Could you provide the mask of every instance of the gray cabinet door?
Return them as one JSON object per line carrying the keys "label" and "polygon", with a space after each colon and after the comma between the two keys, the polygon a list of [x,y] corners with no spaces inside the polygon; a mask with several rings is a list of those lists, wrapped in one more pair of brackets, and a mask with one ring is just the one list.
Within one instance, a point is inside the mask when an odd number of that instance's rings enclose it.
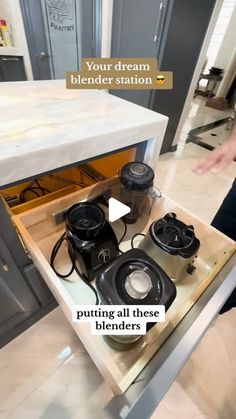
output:
{"label": "gray cabinet door", "polygon": [[65,78],[66,71],[79,70],[79,61],[81,57],[91,57],[100,55],[101,17],[101,0],[69,0],[65,1],[45,0],[20,0],[23,19],[34,77],[37,80]]}
{"label": "gray cabinet door", "polygon": [[0,82],[4,82],[5,81],[3,72],[0,64]]}
{"label": "gray cabinet door", "polygon": [[[169,0],[120,0],[114,2],[113,16],[112,49],[111,53],[112,57],[152,57],[159,58],[160,47],[163,41],[164,34],[163,29],[166,24]],[[122,98],[143,106],[148,108],[150,97],[150,90],[112,90],[111,93]]]}
{"label": "gray cabinet door", "polygon": [[26,283],[39,303],[42,308],[52,302],[54,298],[41,276],[32,262],[31,258],[28,255],[23,247],[15,228],[9,215],[6,207],[4,203],[3,199],[0,199],[0,236],[2,241],[7,248],[15,264],[17,269],[20,271],[20,275],[24,278]]}
{"label": "gray cabinet door", "polygon": [[34,77],[35,80],[48,80],[52,78],[51,73],[49,61],[49,53],[47,45],[46,35],[41,2],[40,0],[20,0],[20,3],[26,36],[31,60],[31,64]]}
{"label": "gray cabinet door", "polygon": [[40,307],[37,301],[28,287],[10,254],[4,242],[0,239],[0,338],[10,331],[11,331],[19,324],[36,312]]}
{"label": "gray cabinet door", "polygon": [[10,82],[11,81],[26,81],[26,75],[24,66],[23,57],[17,56],[1,56],[0,59],[0,81]]}

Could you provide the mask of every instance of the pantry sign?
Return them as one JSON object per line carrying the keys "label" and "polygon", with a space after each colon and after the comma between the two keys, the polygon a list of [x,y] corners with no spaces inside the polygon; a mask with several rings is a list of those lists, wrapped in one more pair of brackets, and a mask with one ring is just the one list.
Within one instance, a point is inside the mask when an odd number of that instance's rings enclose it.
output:
{"label": "pantry sign", "polygon": [[81,72],[67,72],[66,77],[67,88],[70,89],[173,89],[173,74],[169,71],[158,71],[157,66],[157,60],[154,58],[83,58],[81,61]]}

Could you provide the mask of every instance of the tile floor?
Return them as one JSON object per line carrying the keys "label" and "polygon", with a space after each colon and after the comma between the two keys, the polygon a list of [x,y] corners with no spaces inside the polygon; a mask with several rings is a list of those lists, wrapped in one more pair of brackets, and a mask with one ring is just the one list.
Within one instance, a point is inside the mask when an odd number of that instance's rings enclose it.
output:
{"label": "tile floor", "polygon": [[211,152],[193,143],[189,143],[174,153],[168,153],[162,156],[159,161],[156,172],[156,181],[160,188],[163,194],[167,195],[174,200],[199,217],[205,222],[210,223],[216,211],[219,207],[224,197],[230,188],[233,180],[236,174],[235,163],[232,163],[225,171],[218,174],[209,173],[201,177],[195,174],[191,169],[197,161],[204,157]]}
{"label": "tile floor", "polygon": [[[56,309],[2,349],[0,351],[0,419],[102,419],[108,417],[105,407],[111,398],[112,394],[61,311],[60,307]],[[233,419],[236,415],[235,408],[232,403],[236,376],[235,354],[236,350],[235,330],[236,310],[232,310],[226,317],[222,316],[208,332],[154,414],[152,419],[174,419],[177,415],[183,419]],[[216,175],[208,174],[201,178],[192,172],[191,168],[198,159],[206,155],[208,151],[191,143],[174,153],[169,153],[161,157],[159,161],[156,178],[162,191],[207,222],[210,222],[235,177],[235,162],[223,173]],[[199,116],[197,125],[204,123]],[[210,117],[204,117],[204,122],[209,121]],[[216,345],[219,350],[215,351]],[[193,127],[193,122],[189,126]]]}
{"label": "tile floor", "polygon": [[188,117],[185,122],[183,130],[187,132],[191,130],[216,121],[229,117],[232,113],[232,109],[219,110],[205,106],[206,99],[202,96],[198,96],[194,98],[191,104],[191,108]]}
{"label": "tile floor", "polygon": [[100,374],[94,365],[77,336],[67,321],[60,308],[57,308],[30,328],[17,338],[0,350],[0,418],[23,419],[75,419],[81,418],[85,419],[106,418],[103,408],[112,397],[111,391],[105,384]]}
{"label": "tile floor", "polygon": [[209,328],[206,334],[186,364],[156,410],[151,419],[175,419],[177,416],[182,419],[236,419],[235,391],[236,373],[236,359],[235,355],[236,345],[235,323],[236,321],[236,309],[233,309],[223,315],[218,317],[213,326]]}
{"label": "tile floor", "polygon": [[213,129],[211,129],[203,133],[199,134],[199,137],[206,143],[214,147],[221,145],[227,141],[231,133],[231,129],[227,129],[227,124],[223,124],[225,125],[222,125]]}

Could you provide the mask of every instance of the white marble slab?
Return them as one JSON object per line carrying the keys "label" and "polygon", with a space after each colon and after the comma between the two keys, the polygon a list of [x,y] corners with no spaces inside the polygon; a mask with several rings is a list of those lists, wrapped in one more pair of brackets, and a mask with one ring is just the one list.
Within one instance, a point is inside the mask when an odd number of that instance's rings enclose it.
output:
{"label": "white marble slab", "polygon": [[93,90],[67,90],[64,80],[48,81],[34,81],[7,83],[1,83],[0,90],[0,186],[7,184],[60,167],[110,152],[146,140],[150,140],[146,152],[145,161],[155,168],[168,120],[167,117],[118,98],[103,91]]}

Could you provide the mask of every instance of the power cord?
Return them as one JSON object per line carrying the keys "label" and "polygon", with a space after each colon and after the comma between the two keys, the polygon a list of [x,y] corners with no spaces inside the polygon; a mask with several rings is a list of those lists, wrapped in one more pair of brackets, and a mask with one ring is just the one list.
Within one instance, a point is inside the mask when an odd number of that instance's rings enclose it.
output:
{"label": "power cord", "polygon": [[145,237],[145,234],[141,233],[138,233],[134,234],[131,240],[131,246],[133,250],[134,248],[134,240],[137,236],[141,236]]}
{"label": "power cord", "polygon": [[[58,239],[53,248],[51,253],[50,264],[51,267],[58,277],[64,279],[64,280],[68,280],[67,278],[75,271],[80,277],[85,284],[92,290],[96,298],[95,305],[99,305],[99,299],[98,294],[96,289],[88,280],[87,276],[81,272],[78,268],[76,264],[76,260],[75,249],[72,243],[66,235],[65,231],[62,236]],[[55,267],[55,259],[61,246],[64,241],[67,243],[69,256],[72,264],[70,271],[66,274],[62,274],[57,271]]]}
{"label": "power cord", "polygon": [[121,218],[122,223],[123,221],[124,227],[124,232],[120,239],[118,243],[118,249],[121,254],[125,253],[120,249],[120,245],[123,240],[125,237],[127,233],[127,224],[124,219]]}
{"label": "power cord", "polygon": [[[68,280],[68,277],[75,271],[79,275],[82,280],[93,292],[95,296],[96,301],[95,302],[96,305],[99,305],[99,299],[97,291],[95,287],[89,282],[88,277],[79,270],[76,264],[76,258],[75,249],[73,244],[67,236],[65,231],[59,238],[56,242],[52,250],[50,260],[50,265],[58,277],[64,280]],[[71,268],[67,274],[62,274],[57,271],[55,267],[55,260],[60,249],[60,248],[64,241],[67,243],[68,248],[68,252],[71,262]],[[118,243],[118,249],[120,253],[124,253],[119,247],[121,243],[125,237],[127,233],[127,224],[124,219],[121,219],[124,225],[124,231]],[[139,233],[135,233],[131,240],[131,247],[134,248],[134,240],[137,236],[141,236],[145,237],[145,234]]]}
{"label": "power cord", "polygon": [[[23,203],[27,202],[26,195],[27,192],[30,192],[34,194],[37,198],[45,195],[51,192],[50,191],[50,190],[46,188],[41,186],[38,180],[35,180],[31,185],[22,190],[19,196],[20,201]],[[38,186],[33,186],[35,184]]]}
{"label": "power cord", "polygon": [[74,185],[77,185],[83,187],[81,188],[85,187],[90,186],[90,185],[83,182],[76,181],[72,179],[70,179],[57,175],[49,175],[50,178],[66,183]]}

